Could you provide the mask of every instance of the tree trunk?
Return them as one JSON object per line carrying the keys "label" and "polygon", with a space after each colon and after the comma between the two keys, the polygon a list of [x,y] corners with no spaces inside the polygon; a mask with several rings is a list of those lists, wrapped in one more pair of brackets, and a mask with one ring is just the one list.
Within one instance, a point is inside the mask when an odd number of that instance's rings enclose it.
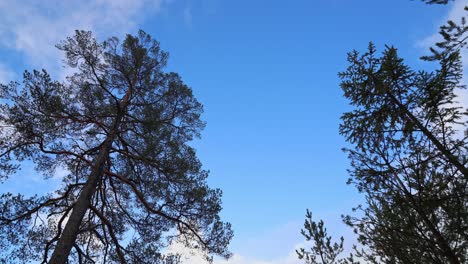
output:
{"label": "tree trunk", "polygon": [[74,204],[72,212],[67,222],[49,262],[51,264],[63,264],[67,262],[71,249],[75,243],[80,225],[84,216],[90,205],[91,198],[96,190],[96,186],[102,176],[105,163],[109,153],[109,149],[112,143],[113,139],[108,137],[100,149],[97,157],[96,158],[89,177],[78,198],[75,204]]}
{"label": "tree trunk", "polygon": [[97,184],[100,180],[103,174],[105,163],[109,155],[110,149],[116,136],[123,117],[130,102],[133,90],[131,84],[130,87],[118,106],[117,115],[112,130],[99,149],[98,155],[95,159],[89,177],[84,186],[76,202],[73,206],[73,210],[59,239],[52,255],[49,261],[50,264],[64,264],[67,262],[71,249],[75,243],[82,220],[90,206],[92,196],[95,193]]}
{"label": "tree trunk", "polygon": [[447,159],[453,165],[463,174],[465,178],[468,178],[468,170],[458,159],[455,155],[445,147],[442,144],[415,116],[392,94],[389,92],[388,94],[393,101],[399,106],[407,116],[423,133],[436,147]]}

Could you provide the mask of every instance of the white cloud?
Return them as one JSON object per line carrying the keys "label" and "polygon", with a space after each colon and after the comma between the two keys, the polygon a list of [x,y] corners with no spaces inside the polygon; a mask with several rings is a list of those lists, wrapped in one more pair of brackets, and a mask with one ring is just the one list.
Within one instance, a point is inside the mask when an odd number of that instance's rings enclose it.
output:
{"label": "white cloud", "polygon": [[[299,221],[292,221],[268,230],[251,235],[249,238],[242,238],[242,244],[238,245],[234,240],[232,245],[237,244],[237,249],[229,260],[215,258],[213,264],[304,264],[304,260],[299,260],[295,249],[304,248],[307,250],[314,244],[311,242],[305,242],[303,237],[300,233],[303,224],[302,219]],[[339,241],[340,236],[345,237],[344,251],[340,256],[344,257],[353,252],[352,246],[356,241],[356,237],[351,228],[342,223],[339,212],[328,212],[320,211],[313,215],[319,216],[315,220],[322,218],[328,230],[328,234],[332,236],[334,242]],[[186,248],[180,243],[175,242],[168,247],[168,252],[181,254],[182,258],[182,263],[199,264],[208,264],[201,254]],[[236,240],[236,235],[233,239]]]}
{"label": "white cloud", "polygon": [[[273,228],[260,232],[250,234],[241,238],[242,244],[237,246],[237,251],[227,260],[223,258],[215,257],[213,264],[304,264],[298,258],[295,250],[301,247],[306,247],[311,246],[301,242],[303,237],[300,234],[301,225],[296,221],[292,221]],[[176,253],[181,255],[182,263],[199,264],[209,264],[204,258],[202,253],[196,250],[188,249],[180,242],[174,241],[167,249],[167,253]],[[239,241],[232,241],[234,245]],[[234,240],[239,239],[234,237]]]}
{"label": "white cloud", "polygon": [[[214,264],[302,264],[305,262],[299,260],[295,251],[296,250],[292,250],[289,255],[284,257],[271,260],[261,260],[253,258],[247,258],[237,254],[233,255],[233,257],[228,260],[215,261]],[[198,264],[203,264],[201,263],[195,263]],[[186,262],[189,263],[193,263],[191,262]]]}
{"label": "white cloud", "polygon": [[61,179],[70,174],[70,171],[67,169],[61,166],[59,166],[54,170],[54,174],[52,176],[53,179]]}
{"label": "white cloud", "polygon": [[440,26],[444,24],[449,20],[451,20],[455,22],[459,22],[463,16],[466,16],[467,11],[464,11],[464,7],[468,5],[468,0],[458,0],[460,1],[455,1],[453,5],[446,16],[441,19],[441,20],[436,23],[440,24],[436,28],[434,33],[429,36],[422,39],[422,40],[418,41],[417,46],[418,46],[427,50],[429,47],[434,46],[435,43],[442,40],[442,38],[438,32]]}
{"label": "white cloud", "polygon": [[[233,256],[227,260],[223,259],[215,259],[213,264],[304,264],[298,258],[295,250],[303,245],[298,244],[295,247],[291,249],[289,254],[285,256],[269,260],[264,260],[257,258],[253,257],[249,257],[243,256],[239,254],[233,254]],[[169,247],[168,251],[172,253],[176,253],[180,254],[182,259],[182,263],[201,264],[208,264],[201,254],[186,248],[181,244],[176,243]]]}
{"label": "white cloud", "polygon": [[[464,10],[464,6],[468,6],[468,0],[459,0],[454,3],[447,15],[438,22],[439,26],[445,25],[449,19],[456,23],[460,23],[462,17],[465,17],[468,12]],[[418,47],[424,49],[425,54],[429,54],[429,48],[435,46],[435,43],[439,42],[443,40],[442,36],[438,32],[440,27],[437,27],[433,34],[424,38],[416,43]],[[461,54],[465,67],[468,67],[468,53],[467,49],[463,49]]]}
{"label": "white cloud", "polygon": [[65,1],[61,0],[40,1],[30,0],[19,1],[15,0],[1,0],[0,5],[0,45],[18,52],[25,56],[27,63],[34,67],[50,69],[62,77],[61,53],[53,46],[67,36],[72,35],[75,29],[93,30],[98,36],[107,37],[113,35],[121,35],[135,29],[139,20],[148,15],[159,12],[169,0],[88,0],[84,1],[76,0]]}
{"label": "white cloud", "polygon": [[[468,0],[460,0],[455,2],[448,13],[438,24],[442,25],[446,24],[448,20],[452,20],[456,23],[460,23],[462,17],[466,17],[468,11],[464,11],[464,7],[468,5]],[[425,54],[429,54],[429,47],[434,47],[436,43],[442,41],[442,38],[437,29],[433,34],[419,41],[416,45],[424,49]],[[463,70],[463,75],[462,83],[468,86],[468,49],[464,48],[461,52],[462,61],[464,69]],[[468,106],[468,89],[460,90],[460,89],[456,91],[457,96],[458,96],[457,100],[459,104],[466,109]],[[460,136],[463,136],[463,130],[466,129],[464,126],[458,126],[454,128],[459,131]]]}

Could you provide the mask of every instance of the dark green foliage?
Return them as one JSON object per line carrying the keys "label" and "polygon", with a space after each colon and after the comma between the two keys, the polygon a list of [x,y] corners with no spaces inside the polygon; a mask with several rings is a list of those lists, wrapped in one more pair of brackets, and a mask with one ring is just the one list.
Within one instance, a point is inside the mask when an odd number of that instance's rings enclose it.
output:
{"label": "dark green foliage", "polygon": [[[352,257],[366,263],[468,263],[468,157],[467,112],[466,105],[460,105],[457,101],[456,90],[466,88],[461,84],[462,74],[461,51],[466,48],[466,28],[464,17],[458,25],[451,21],[441,28],[442,41],[432,50],[432,55],[422,58],[439,63],[439,68],[433,72],[413,71],[398,55],[397,48],[387,47],[380,56],[372,43],[364,54],[354,51],[348,54],[348,68],[339,74],[342,89],[353,110],[343,114],[340,132],[353,147],[345,150],[348,154],[351,164],[349,183],[354,185],[365,197],[365,203],[353,209],[355,215],[343,217],[344,222],[354,229],[361,247],[354,247],[354,254],[349,258],[339,258],[333,263],[350,263]],[[321,228],[320,224],[305,226],[313,234],[320,234],[311,237],[316,248],[321,246],[326,235],[320,235]],[[336,249],[325,247],[329,252],[342,252],[342,247],[338,243]],[[426,1],[430,3],[445,3],[448,1]],[[317,249],[308,253],[317,255]],[[314,259],[308,263],[319,263]]]}
{"label": "dark green foliage", "polygon": [[468,176],[466,172],[467,140],[463,136],[460,140],[454,127],[458,125],[467,126],[462,120],[465,110],[455,104],[455,90],[464,87],[459,84],[461,77],[461,66],[458,51],[440,60],[440,70],[431,73],[412,71],[398,56],[395,48],[388,47],[380,58],[376,56],[374,47],[370,45],[368,51],[362,55],[356,52],[350,53],[348,60],[350,65],[345,72],[340,73],[344,93],[354,107],[353,111],[344,114],[340,132],[356,148],[346,150],[352,163],[350,183],[354,184],[366,197],[366,206],[357,208],[360,212],[357,217],[345,216],[345,222],[352,227],[359,236],[359,242],[367,247],[367,255],[378,256],[383,263],[464,263],[468,258],[468,195],[467,190]]}
{"label": "dark green foliage", "polygon": [[[84,187],[91,184],[91,194],[84,214],[78,221],[78,229],[69,258],[70,262],[89,263],[93,261],[104,263],[122,262],[133,263],[178,263],[176,256],[163,256],[162,250],[170,241],[177,239],[189,247],[201,249],[209,255],[214,254],[229,257],[227,246],[232,236],[230,225],[220,221],[218,214],[221,209],[221,190],[209,188],[206,183],[207,171],[203,170],[194,150],[187,142],[198,136],[204,124],[200,119],[202,105],[194,98],[191,90],[176,73],[163,71],[168,56],[151,37],[142,31],[136,36],[128,35],[121,45],[115,37],[99,44],[87,31],[77,31],[75,36],[68,38],[57,47],[66,53],[67,65],[77,70],[62,83],[51,80],[46,71],[25,72],[23,84],[13,83],[1,86],[0,122],[3,126],[0,138],[0,179],[4,180],[16,171],[18,162],[31,160],[39,172],[50,178],[56,168],[65,167],[69,172],[56,192],[43,197],[27,198],[6,193],[0,197],[0,257],[3,262],[13,263],[36,260],[46,262],[56,247],[66,224],[74,222],[68,218],[77,201],[83,198]],[[89,182],[93,176],[96,183]]]}
{"label": "dark green foliage", "polygon": [[[453,53],[466,48],[468,37],[468,27],[466,23],[466,17],[462,17],[459,23],[449,20],[446,25],[441,26],[439,33],[444,39],[440,42],[436,43],[436,48],[430,48],[432,55],[422,57],[423,60],[433,61],[436,60],[442,60],[449,56]],[[468,7],[465,5],[464,11],[468,11]]]}
{"label": "dark green foliage", "polygon": [[304,225],[304,229],[301,230],[301,233],[307,241],[313,241],[314,244],[309,251],[302,248],[296,251],[300,259],[304,259],[307,264],[332,264],[339,263],[346,264],[348,263],[353,264],[352,256],[349,258],[352,260],[342,259],[338,257],[343,251],[343,244],[344,240],[342,236],[339,243],[333,242],[331,236],[328,236],[326,228],[324,227],[324,223],[321,219],[318,223],[312,220],[312,213],[308,210],[306,214],[306,219]]}

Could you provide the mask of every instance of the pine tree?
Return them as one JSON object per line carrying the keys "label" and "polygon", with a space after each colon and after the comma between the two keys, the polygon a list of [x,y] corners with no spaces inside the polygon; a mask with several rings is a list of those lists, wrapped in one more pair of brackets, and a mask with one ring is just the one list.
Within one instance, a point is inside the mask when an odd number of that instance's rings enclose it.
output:
{"label": "pine tree", "polygon": [[221,221],[218,215],[221,209],[221,190],[209,188],[206,183],[208,172],[203,170],[194,150],[188,143],[199,134],[204,125],[200,118],[202,106],[194,97],[191,90],[176,73],[163,71],[169,55],[160,49],[159,43],[141,30],[136,36],[128,35],[121,44],[116,37],[98,43],[90,32],[78,31],[57,46],[66,53],[66,65],[76,71],[63,82],[53,81],[45,70],[24,73],[23,83],[12,83],[1,86],[0,122],[3,128],[0,137],[0,178],[4,180],[14,176],[23,161],[33,161],[36,171],[49,178],[57,168],[65,168],[69,173],[63,180],[60,188],[53,193],[44,196],[26,197],[20,194],[5,193],[0,198],[0,258],[7,263],[36,260],[45,263],[65,263],[72,260],[81,263],[177,263],[177,256],[164,256],[163,249],[169,242],[179,240],[189,247],[202,249],[208,258],[213,254],[229,257],[227,246],[232,236],[230,225]]}
{"label": "pine tree", "polygon": [[346,71],[341,73],[343,91],[354,107],[353,111],[344,114],[340,132],[355,148],[347,150],[351,161],[350,180],[366,198],[366,205],[358,208],[361,213],[354,217],[346,216],[344,221],[353,228],[359,236],[359,242],[369,248],[370,255],[378,256],[383,263],[462,263],[466,260],[468,252],[468,195],[467,191],[468,175],[466,166],[468,145],[465,137],[459,138],[454,126],[463,124],[462,118],[465,113],[461,107],[454,104],[456,89],[464,87],[459,84],[462,70],[458,52],[454,52],[440,61],[440,69],[435,72],[413,71],[398,56],[396,48],[388,47],[380,58],[375,55],[375,48],[370,44],[368,51],[362,55],[352,51],[348,58],[350,65]]}
{"label": "pine tree", "polygon": [[[369,45],[368,49],[364,54],[354,51],[348,54],[348,68],[339,74],[342,89],[353,109],[342,116],[340,132],[353,147],[345,150],[348,154],[351,164],[349,183],[354,185],[365,197],[365,203],[353,209],[357,213],[343,217],[345,223],[352,227],[358,236],[359,248],[355,246],[355,252],[348,258],[334,256],[332,263],[433,263],[466,263],[468,258],[468,137],[466,133],[468,110],[457,102],[456,90],[466,88],[461,83],[463,66],[459,54],[466,46],[468,28],[464,17],[459,24],[452,21],[441,27],[440,33],[444,40],[431,49],[431,55],[421,59],[440,63],[438,69],[432,72],[412,70],[399,56],[396,48],[387,46],[382,55],[378,55],[373,44]],[[322,236],[311,236],[314,246],[311,251],[300,250],[301,255],[317,255],[315,248],[323,244],[324,235],[316,230],[320,225],[307,224],[307,221],[315,223],[310,217],[306,222],[304,234],[322,234]],[[341,243],[335,247],[324,247],[329,252],[338,254],[343,251]],[[423,1],[432,4],[444,4],[449,1]],[[314,257],[309,257],[307,263],[318,263]]]}

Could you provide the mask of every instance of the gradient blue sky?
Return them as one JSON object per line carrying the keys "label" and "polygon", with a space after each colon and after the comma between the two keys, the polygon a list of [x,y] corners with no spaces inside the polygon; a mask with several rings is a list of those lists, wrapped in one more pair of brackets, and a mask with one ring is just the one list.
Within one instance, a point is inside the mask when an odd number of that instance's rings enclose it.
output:
{"label": "gradient blue sky", "polygon": [[[387,0],[383,1],[359,0],[292,0],[288,1],[173,0],[148,1],[144,0],[48,1],[26,1],[0,0],[0,81],[18,80],[23,69],[46,68],[57,78],[63,78],[67,71],[60,66],[61,55],[52,46],[76,29],[91,29],[102,39],[114,35],[123,37],[125,33],[135,33],[140,27],[160,41],[163,48],[171,54],[168,69],[179,73],[205,107],[203,118],[207,123],[202,139],[194,142],[204,166],[211,171],[210,184],[223,190],[223,219],[232,223],[235,233],[231,246],[235,256],[229,263],[296,264],[293,249],[302,243],[300,232],[306,208],[327,221],[331,234],[343,234],[348,241],[353,239],[351,231],[340,222],[340,215],[347,212],[361,200],[352,186],[346,186],[348,162],[345,155],[341,150],[346,144],[338,134],[339,117],[348,108],[340,89],[337,73],[346,68],[346,53],[353,49],[364,50],[372,40],[380,51],[387,44],[397,46],[410,65],[421,68],[431,68],[432,64],[420,62],[418,58],[427,52],[427,48],[434,40],[438,27],[449,17],[459,17],[461,7],[468,4],[468,0],[457,0],[455,4],[444,6],[428,6],[417,0]],[[0,187],[0,191],[43,192],[54,180],[45,184],[28,167],[22,174]]]}

